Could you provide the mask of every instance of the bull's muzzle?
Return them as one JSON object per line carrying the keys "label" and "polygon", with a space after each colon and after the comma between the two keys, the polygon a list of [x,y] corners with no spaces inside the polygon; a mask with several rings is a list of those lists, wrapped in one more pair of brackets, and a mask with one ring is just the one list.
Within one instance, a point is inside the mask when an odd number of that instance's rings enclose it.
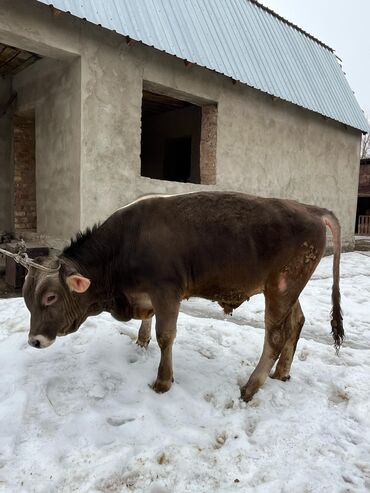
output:
{"label": "bull's muzzle", "polygon": [[37,348],[45,348],[49,346],[55,342],[55,339],[49,339],[46,337],[42,335],[38,335],[34,336],[29,336],[28,342],[32,347]]}

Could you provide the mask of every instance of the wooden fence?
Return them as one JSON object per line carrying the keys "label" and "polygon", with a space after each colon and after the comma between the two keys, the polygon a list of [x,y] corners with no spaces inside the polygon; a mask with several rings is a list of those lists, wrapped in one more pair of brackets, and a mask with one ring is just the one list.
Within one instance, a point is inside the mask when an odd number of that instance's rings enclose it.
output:
{"label": "wooden fence", "polygon": [[370,237],[370,215],[360,215],[358,219],[358,234],[361,235],[369,235]]}

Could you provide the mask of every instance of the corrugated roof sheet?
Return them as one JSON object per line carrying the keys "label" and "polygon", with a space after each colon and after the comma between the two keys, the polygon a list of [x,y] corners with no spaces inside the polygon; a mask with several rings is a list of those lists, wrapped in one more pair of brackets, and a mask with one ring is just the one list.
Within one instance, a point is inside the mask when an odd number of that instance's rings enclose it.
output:
{"label": "corrugated roof sheet", "polygon": [[91,22],[193,63],[223,74],[257,89],[308,109],[362,131],[369,132],[370,127],[347,81],[336,56],[330,48],[254,0],[37,0]]}

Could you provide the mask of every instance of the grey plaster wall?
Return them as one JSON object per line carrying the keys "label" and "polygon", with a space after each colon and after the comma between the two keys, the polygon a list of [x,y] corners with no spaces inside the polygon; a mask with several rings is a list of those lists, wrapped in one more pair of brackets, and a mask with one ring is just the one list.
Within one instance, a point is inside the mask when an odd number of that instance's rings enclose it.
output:
{"label": "grey plaster wall", "polygon": [[[9,111],[4,115],[0,116],[0,231],[12,231],[13,209],[12,211],[13,170],[11,162],[11,111]],[[11,79],[0,79],[0,107],[6,104],[11,94]]]}
{"label": "grey plaster wall", "polygon": [[80,78],[80,60],[76,59],[70,62],[55,60],[44,58],[15,76],[13,82],[13,88],[17,91],[18,99],[17,109],[21,112],[31,109],[35,109],[36,142],[36,188],[37,210],[37,230],[39,234],[45,234],[60,238],[68,237],[80,227]]}
{"label": "grey plaster wall", "polygon": [[[0,6],[6,6],[0,19],[0,41],[11,36],[15,45],[14,32],[22,33],[22,43],[27,38],[34,47],[51,53],[58,58],[58,51],[80,56],[81,79],[79,88],[81,97],[81,134],[75,129],[68,134],[70,138],[81,137],[80,162],[80,207],[68,207],[68,213],[74,213],[78,218],[71,226],[78,222],[82,228],[105,217],[117,208],[144,193],[174,193],[205,189],[233,189],[266,196],[289,197],[305,202],[324,206],[334,211],[341,220],[344,244],[349,245],[353,242],[359,163],[360,133],[335,122],[242,85],[233,85],[230,79],[199,67],[186,67],[182,61],[138,43],[128,46],[124,37],[63,14],[54,18],[48,8],[25,0],[18,0],[16,8],[10,0],[0,0]],[[217,181],[215,186],[183,184],[140,177],[140,149],[141,101],[143,84],[167,87],[194,100],[218,103],[217,158]],[[61,160],[70,141],[56,138],[50,128],[49,139],[54,141],[49,153],[49,162]],[[55,201],[70,200],[68,187],[55,189]],[[55,209],[54,222],[63,215]],[[44,229],[53,228],[50,221],[44,223]],[[55,228],[50,231],[61,234],[61,229]],[[53,177],[45,175],[45,184]],[[12,30],[8,26],[18,26],[18,31]],[[70,225],[64,224],[63,234]]]}
{"label": "grey plaster wall", "polygon": [[[145,193],[176,193],[204,189],[232,189],[265,196],[286,197],[329,208],[337,214],[342,224],[343,242],[349,247],[353,243],[359,164],[360,132],[354,130],[283,101],[274,100],[269,96],[242,85],[233,85],[229,79],[198,67],[186,68],[182,61],[139,44],[127,46],[117,37],[97,32],[90,26],[86,26],[83,56],[88,67],[100,67],[100,73],[86,70],[82,94],[83,117],[88,119],[90,127],[85,127],[87,133],[86,142],[91,142],[95,127],[102,125],[102,114],[104,119],[103,127],[109,131],[99,138],[104,142],[117,142],[119,146],[105,154],[103,145],[93,146],[83,155],[82,170],[83,193],[82,224],[87,226],[96,216],[104,217],[121,205]],[[141,100],[143,80],[167,87],[203,100],[218,102],[217,165],[217,181],[215,186],[182,184],[140,177],[140,150]],[[115,77],[110,77],[108,88],[103,82],[114,64]],[[109,99],[99,113],[97,111],[108,91],[115,104]],[[97,173],[103,192],[96,188],[94,178]]]}

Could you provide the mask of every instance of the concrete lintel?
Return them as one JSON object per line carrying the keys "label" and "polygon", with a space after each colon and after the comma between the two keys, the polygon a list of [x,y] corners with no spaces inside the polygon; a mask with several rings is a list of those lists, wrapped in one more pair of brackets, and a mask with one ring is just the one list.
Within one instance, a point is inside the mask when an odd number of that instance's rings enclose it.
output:
{"label": "concrete lintel", "polygon": [[143,90],[149,91],[158,94],[169,96],[173,98],[182,100],[200,106],[208,105],[217,104],[217,102],[209,99],[206,99],[195,94],[188,93],[183,91],[168,87],[162,85],[155,82],[144,80],[143,83]]}
{"label": "concrete lintel", "polygon": [[71,58],[79,55],[79,41],[78,30],[72,28],[74,24],[82,22],[67,14],[61,17],[55,17],[49,7],[32,0],[0,0],[0,8],[1,12],[0,21],[0,42],[4,44],[32,52],[44,57],[48,57],[62,60]]}

